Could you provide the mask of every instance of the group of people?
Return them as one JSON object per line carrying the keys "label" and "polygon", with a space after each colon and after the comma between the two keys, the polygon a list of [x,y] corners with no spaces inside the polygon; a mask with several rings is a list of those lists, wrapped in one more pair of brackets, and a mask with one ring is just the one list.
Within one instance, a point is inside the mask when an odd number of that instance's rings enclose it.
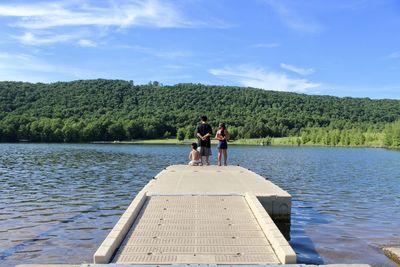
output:
{"label": "group of people", "polygon": [[[211,144],[212,128],[207,122],[208,120],[207,116],[201,116],[200,118],[201,122],[198,126],[196,130],[196,135],[198,139],[198,143],[192,143],[192,149],[189,155],[189,165],[195,166],[199,166],[203,165],[203,159],[205,159],[205,164],[209,166],[209,158],[212,154],[211,148]],[[220,167],[222,164],[222,155],[224,159],[224,165],[227,166],[227,150],[228,146],[227,142],[229,139],[229,133],[224,123],[220,123],[218,129],[214,138],[219,141],[217,146],[218,152],[217,160]]]}

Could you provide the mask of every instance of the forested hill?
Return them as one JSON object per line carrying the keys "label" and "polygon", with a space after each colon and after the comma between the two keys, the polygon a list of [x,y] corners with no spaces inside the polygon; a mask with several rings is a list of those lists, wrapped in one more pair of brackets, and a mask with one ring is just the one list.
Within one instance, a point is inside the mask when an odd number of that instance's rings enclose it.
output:
{"label": "forested hill", "polygon": [[256,137],[297,135],[303,127],[329,127],[335,129],[345,129],[356,128],[361,129],[374,128],[382,129],[384,125],[400,118],[400,100],[373,100],[366,98],[342,98],[327,96],[308,95],[248,88],[217,86],[207,86],[199,84],[179,84],[172,86],[161,86],[156,82],[146,85],[135,86],[132,82],[119,80],[81,80],[70,82],[61,82],[49,84],[37,84],[17,82],[0,82],[0,141],[28,140],[33,141],[68,142],[106,140],[126,140],[140,138],[157,138],[176,134],[177,130],[184,131],[187,137],[191,136],[201,114],[207,114],[211,123],[215,128],[219,122],[225,122],[236,137]]}

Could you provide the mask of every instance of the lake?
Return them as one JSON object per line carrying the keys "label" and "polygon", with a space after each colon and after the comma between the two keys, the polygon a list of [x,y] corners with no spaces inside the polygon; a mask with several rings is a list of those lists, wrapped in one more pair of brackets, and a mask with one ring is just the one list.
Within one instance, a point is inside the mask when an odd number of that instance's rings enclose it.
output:
{"label": "lake", "polygon": [[[0,144],[0,266],[11,266],[24,263],[92,263],[92,255],[140,189],[155,175],[164,168],[173,164],[186,164],[190,146],[148,145],[42,144]],[[400,245],[400,151],[368,148],[272,147],[229,146],[230,163],[248,168],[271,180],[293,196],[291,238],[290,242],[297,254],[299,263],[368,263],[374,266],[397,266],[382,254],[380,247],[386,245]],[[215,154],[211,163],[215,164]]]}

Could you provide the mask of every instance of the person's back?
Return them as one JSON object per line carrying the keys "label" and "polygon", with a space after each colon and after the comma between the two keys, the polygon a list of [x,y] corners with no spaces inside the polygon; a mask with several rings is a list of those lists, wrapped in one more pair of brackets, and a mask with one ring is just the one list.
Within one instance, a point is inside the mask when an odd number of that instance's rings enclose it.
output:
{"label": "person's back", "polygon": [[199,142],[199,146],[202,147],[210,147],[211,142],[210,141],[210,135],[206,135],[212,132],[212,128],[211,127],[208,123],[205,122],[198,125],[197,129],[197,133],[198,133],[202,136],[206,136],[204,139],[198,138]]}
{"label": "person's back", "polygon": [[218,165],[221,166],[221,161],[222,153],[224,156],[224,164],[226,167],[227,163],[227,150],[228,146],[227,141],[228,141],[230,137],[228,132],[224,123],[220,123],[219,128],[219,129],[216,134],[215,138],[219,141],[218,144],[217,149],[218,147],[218,155],[217,157]]}
{"label": "person's back", "polygon": [[196,150],[192,150],[191,153],[191,160],[198,161],[200,160],[200,153]]}
{"label": "person's back", "polygon": [[209,165],[209,156],[212,155],[211,150],[211,142],[210,138],[212,133],[212,129],[210,125],[207,122],[207,116],[201,116],[201,124],[197,127],[196,131],[196,135],[198,138],[198,144],[200,148],[199,150],[201,159],[201,163],[203,161],[202,160],[203,155],[206,159],[206,164]]}
{"label": "person's back", "polygon": [[196,143],[192,143],[192,148],[191,152],[190,152],[188,157],[190,161],[188,164],[192,166],[197,166],[202,165],[200,153],[197,150],[198,147]]}

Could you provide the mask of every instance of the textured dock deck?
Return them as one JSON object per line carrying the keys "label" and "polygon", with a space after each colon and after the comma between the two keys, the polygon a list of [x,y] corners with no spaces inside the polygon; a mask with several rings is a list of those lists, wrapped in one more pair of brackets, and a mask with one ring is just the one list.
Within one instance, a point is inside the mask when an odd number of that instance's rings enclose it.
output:
{"label": "textured dock deck", "polygon": [[166,264],[187,263],[232,264],[259,263],[280,263],[267,239],[243,196],[153,196],[148,199],[137,219],[115,256],[113,262],[118,263]]}
{"label": "textured dock deck", "polygon": [[196,167],[181,165],[173,165],[162,171],[141,190],[121,218],[94,255],[94,263],[135,264],[270,264],[296,263],[296,255],[268,213],[279,219],[290,219],[291,195],[264,178],[246,169],[236,166],[223,167],[213,166]]}
{"label": "textured dock deck", "polygon": [[[194,167],[175,165],[163,170],[140,191],[103,242],[94,255],[94,264],[68,265],[18,265],[22,267],[102,267],[108,266],[119,267],[157,266],[169,264],[179,267],[183,267],[193,264],[199,267],[214,265],[247,266],[265,266],[316,267],[316,265],[296,264],[296,255],[275,224],[276,221],[290,222],[291,196],[286,192],[266,179],[246,169],[235,166],[224,167],[210,166]],[[333,264],[326,267],[370,267],[363,264]]]}
{"label": "textured dock deck", "polygon": [[184,165],[173,165],[160,172],[144,189],[148,192],[148,195],[167,194],[241,194],[249,193],[255,195],[268,213],[276,221],[281,221],[290,223],[291,197],[287,192],[263,177],[253,172],[238,166],[212,166],[192,167]]}

